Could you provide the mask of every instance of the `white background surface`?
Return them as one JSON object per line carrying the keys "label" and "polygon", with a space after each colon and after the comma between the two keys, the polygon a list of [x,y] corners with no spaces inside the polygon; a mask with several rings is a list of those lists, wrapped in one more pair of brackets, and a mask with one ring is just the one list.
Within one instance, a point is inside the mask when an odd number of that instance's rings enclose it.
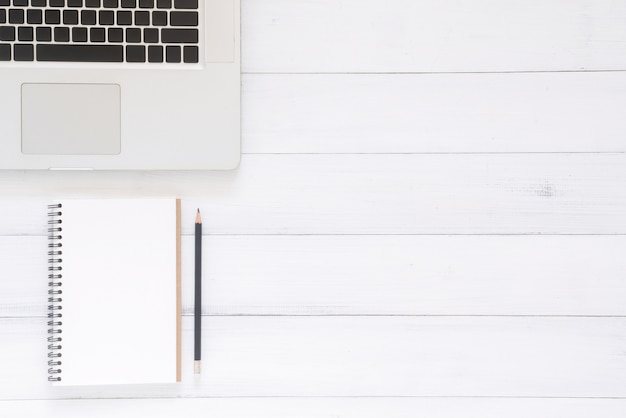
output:
{"label": "white background surface", "polygon": [[[505,417],[623,417],[626,410],[626,188],[625,123],[626,75],[626,1],[576,0],[314,1],[244,0],[242,5],[243,69],[243,153],[241,168],[232,172],[0,172],[0,250],[3,273],[0,278],[0,415],[70,417],[198,416],[229,417]],[[46,381],[45,205],[54,197],[175,196],[183,198],[183,312],[183,384],[153,386],[53,388]],[[202,209],[205,233],[203,374],[192,376],[193,223],[196,207]]]}

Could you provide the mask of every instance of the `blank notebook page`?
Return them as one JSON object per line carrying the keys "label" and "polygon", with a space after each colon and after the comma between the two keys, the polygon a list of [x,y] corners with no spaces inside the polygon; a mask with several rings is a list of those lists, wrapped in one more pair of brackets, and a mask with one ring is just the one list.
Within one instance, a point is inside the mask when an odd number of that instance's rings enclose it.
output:
{"label": "blank notebook page", "polygon": [[177,377],[177,333],[177,202],[173,199],[144,199],[140,200],[69,200],[61,202],[62,236],[62,319],[61,380],[57,385],[126,384],[175,382]]}

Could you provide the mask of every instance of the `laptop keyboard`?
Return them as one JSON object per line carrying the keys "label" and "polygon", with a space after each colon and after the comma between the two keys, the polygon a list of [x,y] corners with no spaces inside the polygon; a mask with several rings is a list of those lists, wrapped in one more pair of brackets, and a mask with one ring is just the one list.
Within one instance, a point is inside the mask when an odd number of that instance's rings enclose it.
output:
{"label": "laptop keyboard", "polygon": [[166,63],[192,64],[199,62],[199,23],[198,0],[0,0],[0,62],[14,61],[21,62],[55,62]]}

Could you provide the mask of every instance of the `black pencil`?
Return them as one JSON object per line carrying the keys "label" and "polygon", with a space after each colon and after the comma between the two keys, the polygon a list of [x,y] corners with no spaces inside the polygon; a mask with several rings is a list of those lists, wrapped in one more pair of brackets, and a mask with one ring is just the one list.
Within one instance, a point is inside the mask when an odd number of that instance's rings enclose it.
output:
{"label": "black pencil", "polygon": [[202,222],[199,209],[198,208],[195,224],[195,279],[194,324],[194,370],[195,374],[200,374],[201,358],[201,313],[202,309],[201,286],[201,264],[202,242]]}

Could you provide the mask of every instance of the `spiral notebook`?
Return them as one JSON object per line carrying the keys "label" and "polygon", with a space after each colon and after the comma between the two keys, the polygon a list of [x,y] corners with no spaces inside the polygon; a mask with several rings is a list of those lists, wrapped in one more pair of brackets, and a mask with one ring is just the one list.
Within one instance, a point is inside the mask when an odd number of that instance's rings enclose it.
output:
{"label": "spiral notebook", "polygon": [[56,385],[87,385],[164,383],[181,381],[180,224],[180,201],[173,199],[108,199],[104,200],[68,200],[56,202],[48,206],[49,241],[48,246],[49,276],[48,351],[48,379]]}

